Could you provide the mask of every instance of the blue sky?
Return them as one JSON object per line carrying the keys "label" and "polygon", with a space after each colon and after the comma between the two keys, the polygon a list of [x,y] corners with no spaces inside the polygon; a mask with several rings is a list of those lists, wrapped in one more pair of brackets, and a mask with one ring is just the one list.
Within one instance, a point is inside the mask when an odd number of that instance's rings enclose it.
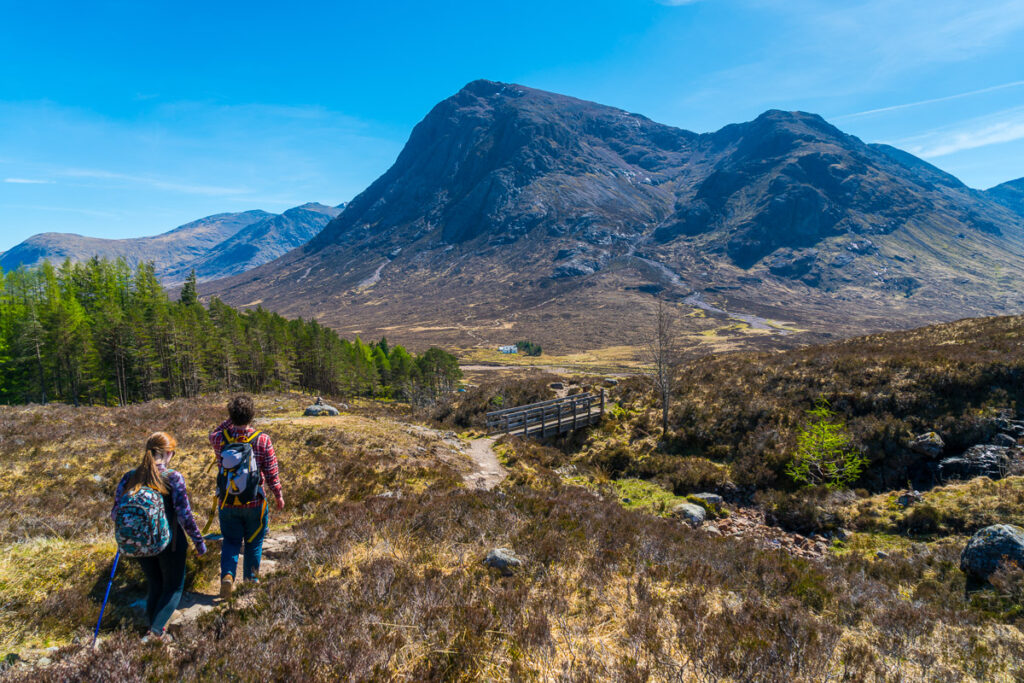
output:
{"label": "blue sky", "polygon": [[850,134],[907,148],[979,189],[1024,175],[1024,0],[949,1],[945,0],[595,0],[456,2],[162,2],[27,2],[0,0],[0,251],[39,231],[68,231],[104,238],[156,234],[208,214],[257,208],[278,211],[308,201],[336,204],[355,196],[392,163],[414,124],[437,102],[476,78],[514,82],[618,106],[661,122],[701,132],[751,118],[770,107],[818,112]]}

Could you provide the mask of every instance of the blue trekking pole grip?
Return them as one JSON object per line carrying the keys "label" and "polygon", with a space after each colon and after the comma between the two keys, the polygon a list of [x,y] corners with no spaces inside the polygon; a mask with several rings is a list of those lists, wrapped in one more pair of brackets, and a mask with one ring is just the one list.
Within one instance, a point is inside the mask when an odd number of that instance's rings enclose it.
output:
{"label": "blue trekking pole grip", "polygon": [[120,549],[118,549],[113,565],[108,583],[101,608],[100,614],[95,628],[93,641],[90,647],[95,648],[103,616],[108,599],[118,563],[120,553]]}

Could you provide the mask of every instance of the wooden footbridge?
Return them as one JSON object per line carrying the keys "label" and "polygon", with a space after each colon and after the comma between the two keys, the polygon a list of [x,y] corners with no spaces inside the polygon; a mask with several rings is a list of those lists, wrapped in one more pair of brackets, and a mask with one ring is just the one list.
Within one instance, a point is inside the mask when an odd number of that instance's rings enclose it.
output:
{"label": "wooden footbridge", "polygon": [[595,424],[601,420],[604,414],[605,394],[603,388],[599,394],[579,394],[517,407],[488,412],[485,417],[488,434],[514,434],[526,437],[543,438],[560,435]]}

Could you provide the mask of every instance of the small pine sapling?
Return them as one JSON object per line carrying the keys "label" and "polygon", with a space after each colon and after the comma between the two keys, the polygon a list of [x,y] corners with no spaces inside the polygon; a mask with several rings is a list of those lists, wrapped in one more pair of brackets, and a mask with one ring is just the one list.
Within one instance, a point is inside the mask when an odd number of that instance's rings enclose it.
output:
{"label": "small pine sapling", "polygon": [[824,485],[831,489],[843,489],[858,479],[867,464],[867,459],[856,448],[844,421],[831,410],[827,401],[822,399],[807,413],[809,418],[797,435],[797,453],[786,468],[786,472],[795,482],[809,486]]}

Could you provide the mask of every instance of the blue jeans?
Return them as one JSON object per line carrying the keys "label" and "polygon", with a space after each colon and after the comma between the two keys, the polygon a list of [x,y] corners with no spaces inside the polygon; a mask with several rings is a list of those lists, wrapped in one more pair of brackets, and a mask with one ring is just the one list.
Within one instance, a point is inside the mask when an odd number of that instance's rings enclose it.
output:
{"label": "blue jeans", "polygon": [[269,520],[269,505],[264,513],[262,503],[259,507],[243,508],[224,507],[219,510],[219,520],[221,532],[223,536],[221,554],[221,577],[228,575],[236,577],[239,552],[244,543],[243,575],[246,580],[257,581],[262,552],[262,548]]}

